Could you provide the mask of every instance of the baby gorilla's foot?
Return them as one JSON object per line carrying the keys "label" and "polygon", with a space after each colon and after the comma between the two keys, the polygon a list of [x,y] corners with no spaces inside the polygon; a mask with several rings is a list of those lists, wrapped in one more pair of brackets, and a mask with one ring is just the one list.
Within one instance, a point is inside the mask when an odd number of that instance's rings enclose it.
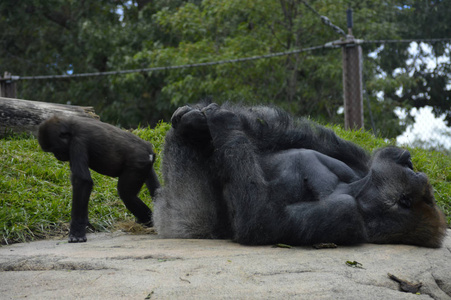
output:
{"label": "baby gorilla's foot", "polygon": [[68,240],[69,243],[75,243],[86,242],[87,240],[87,239],[86,235],[81,236],[77,236],[70,234]]}
{"label": "baby gorilla's foot", "polygon": [[71,243],[76,243],[85,242],[87,241],[86,232],[86,227],[88,226],[89,222],[90,221],[84,220],[73,220],[75,219],[71,220],[70,228],[68,242]]}

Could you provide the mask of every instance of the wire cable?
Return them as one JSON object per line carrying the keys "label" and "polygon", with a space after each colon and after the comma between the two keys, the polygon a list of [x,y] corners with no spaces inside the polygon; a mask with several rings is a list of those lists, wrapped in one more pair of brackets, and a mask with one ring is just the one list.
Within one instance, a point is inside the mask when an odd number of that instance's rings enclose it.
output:
{"label": "wire cable", "polygon": [[[218,65],[230,63],[237,63],[262,59],[290,55],[298,53],[323,49],[339,48],[347,44],[344,43],[336,44],[335,42],[330,42],[323,45],[316,46],[300,49],[282,52],[273,53],[264,55],[225,60],[214,61],[210,62],[180,65],[155,67],[148,68],[134,69],[115,71],[84,73],[75,74],[57,75],[20,76],[14,75],[8,78],[0,78],[0,81],[10,80],[14,81],[21,80],[33,80],[56,79],[66,79],[86,77],[117,75],[146,72],[171,70],[180,69],[201,67]],[[427,43],[450,42],[451,38],[438,38],[436,39],[413,39],[391,40],[354,40],[354,44],[380,44],[401,43],[422,42]]]}
{"label": "wire cable", "polygon": [[319,17],[324,24],[332,28],[333,30],[339,34],[344,35],[342,36],[346,37],[346,34],[344,30],[337,26],[332,23],[328,17],[322,15],[318,12],[311,6],[306,2],[302,0],[301,2],[314,13]]}
{"label": "wire cable", "polygon": [[360,40],[359,44],[372,44],[376,43],[380,44],[399,43],[409,43],[413,42],[422,43],[420,42],[429,43],[434,43],[451,41],[451,38],[436,38],[434,39],[412,39],[392,40]]}
{"label": "wire cable", "polygon": [[133,73],[147,72],[180,69],[201,67],[217,65],[231,63],[236,63],[275,57],[283,56],[321,49],[330,48],[326,45],[320,45],[306,48],[289,51],[268,54],[264,55],[233,59],[191,64],[168,66],[146,68],[125,70],[117,71],[97,72],[91,73],[69,74],[65,75],[52,75],[30,76],[12,76],[11,79],[14,80],[32,80],[55,79],[66,79],[84,77],[104,76],[113,75],[117,75]]}

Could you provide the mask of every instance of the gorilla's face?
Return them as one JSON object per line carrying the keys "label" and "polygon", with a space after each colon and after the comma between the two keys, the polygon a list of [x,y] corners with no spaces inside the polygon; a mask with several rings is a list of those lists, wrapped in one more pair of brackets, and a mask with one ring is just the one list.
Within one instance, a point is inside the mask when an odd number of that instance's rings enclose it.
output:
{"label": "gorilla's face", "polygon": [[411,208],[417,203],[423,201],[430,204],[436,203],[435,202],[427,176],[423,173],[418,172],[414,172],[410,154],[407,150],[393,147],[387,147],[376,152],[372,160],[370,171],[372,181],[378,188],[381,198],[385,200],[383,203],[389,207],[396,206],[407,209]]}
{"label": "gorilla's face", "polygon": [[[393,147],[379,149],[373,156],[370,172],[370,182],[364,193],[362,206],[368,218],[367,224],[373,238],[372,242],[418,244],[419,239],[432,247],[438,247],[446,229],[446,224],[443,213],[436,206],[432,188],[427,177],[424,173],[414,171],[410,157],[410,153],[406,150]],[[377,238],[383,236],[383,241]]]}
{"label": "gorilla's face", "polygon": [[70,161],[70,144],[71,134],[64,124],[57,118],[54,118],[44,123],[39,128],[38,137],[38,141],[43,151],[48,152],[52,152],[57,159],[61,161]]}

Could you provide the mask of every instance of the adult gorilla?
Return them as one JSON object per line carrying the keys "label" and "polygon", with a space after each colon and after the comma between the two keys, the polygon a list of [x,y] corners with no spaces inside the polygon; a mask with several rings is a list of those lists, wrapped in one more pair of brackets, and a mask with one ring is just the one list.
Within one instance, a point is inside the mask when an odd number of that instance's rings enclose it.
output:
{"label": "adult gorilla", "polygon": [[384,148],[375,152],[372,157],[359,147],[336,136],[332,131],[304,119],[295,119],[279,109],[267,107],[245,107],[229,105],[199,104],[179,108],[172,117],[172,130],[167,134],[163,160],[163,173],[165,186],[158,191],[154,212],[154,223],[159,234],[164,237],[183,238],[231,238],[238,243],[255,245],[260,244],[283,243],[294,245],[305,245],[326,242],[341,244],[372,243],[399,243],[433,247],[440,247],[446,231],[446,224],[444,216],[435,203],[432,189],[425,174],[414,172],[408,151],[394,147]]}

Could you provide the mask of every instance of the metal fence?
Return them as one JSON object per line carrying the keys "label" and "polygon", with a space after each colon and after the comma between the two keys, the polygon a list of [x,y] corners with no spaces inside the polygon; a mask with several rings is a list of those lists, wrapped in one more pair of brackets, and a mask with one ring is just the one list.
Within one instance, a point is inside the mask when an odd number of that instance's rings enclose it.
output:
{"label": "metal fence", "polygon": [[[362,79],[362,44],[379,44],[425,42],[425,43],[450,42],[451,38],[433,39],[389,40],[357,40],[352,35],[352,10],[347,10],[347,21],[348,33],[332,23],[327,17],[321,15],[305,1],[300,1],[316,15],[323,24],[329,27],[342,37],[341,39],[318,46],[295,50],[264,55],[194,64],[167,66],[129,70],[76,74],[29,76],[15,76],[5,72],[4,76],[0,78],[0,97],[16,98],[16,87],[15,83],[19,80],[57,80],[63,78],[74,78],[116,75],[145,72],[169,70],[200,67],[231,63],[239,63],[247,61],[283,56],[320,49],[342,48],[343,84],[345,128],[350,129],[363,128],[363,114],[364,110],[363,99],[363,88],[365,84]],[[430,108],[426,107],[413,112],[416,116],[415,124],[408,126],[406,132],[398,137],[398,143],[411,146],[430,148],[444,151],[451,152],[451,130],[443,120],[443,117],[435,118]],[[371,107],[367,104],[373,129],[375,131]]]}

